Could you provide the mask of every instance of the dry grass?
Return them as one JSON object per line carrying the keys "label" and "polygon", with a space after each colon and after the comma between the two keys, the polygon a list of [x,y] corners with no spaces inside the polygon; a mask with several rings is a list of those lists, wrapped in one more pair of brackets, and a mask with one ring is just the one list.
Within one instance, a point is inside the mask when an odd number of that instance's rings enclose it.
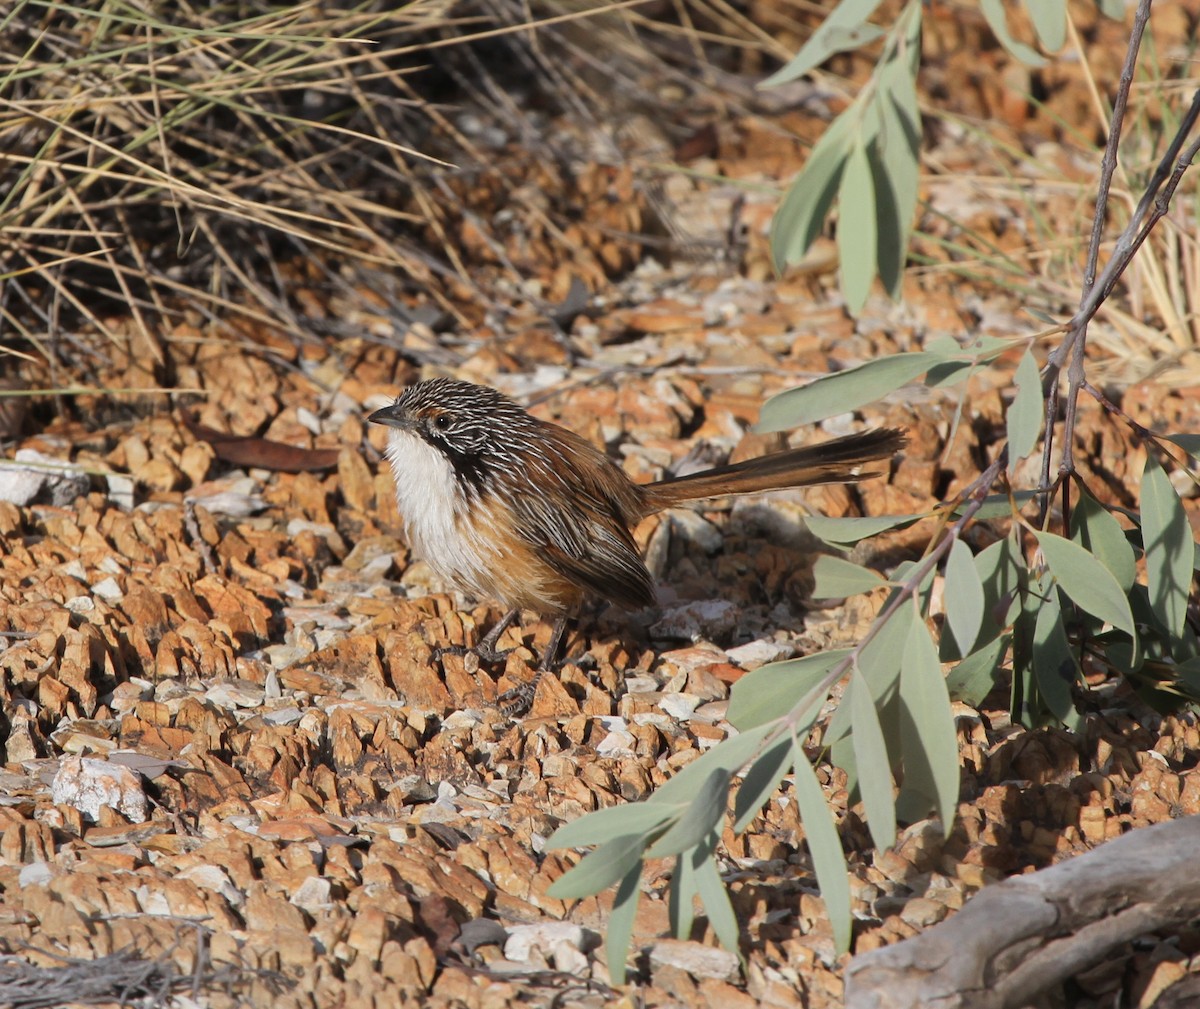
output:
{"label": "dry grass", "polygon": [[[506,140],[541,148],[547,161],[562,164],[580,153],[556,147],[547,116],[528,112],[529,105],[568,111],[616,161],[621,157],[620,121],[610,110],[624,102],[652,110],[657,99],[647,77],[696,84],[709,75],[709,55],[780,47],[721,0],[678,5],[676,18],[648,20],[638,0],[596,5],[532,6],[509,0],[476,0],[468,5],[423,0],[383,13],[366,3],[346,7],[302,4],[269,12],[242,0],[211,4],[18,1],[0,20],[0,338],[46,362],[51,381],[95,381],[109,341],[129,346],[117,320],[129,316],[157,378],[169,381],[161,340],[162,321],[178,318],[185,307],[211,319],[239,316],[276,327],[299,341],[313,336],[294,300],[298,271],[319,283],[342,284],[359,269],[399,279],[399,296],[410,304],[430,302],[453,322],[464,297],[494,307],[497,296],[456,250],[456,230],[467,216],[458,179],[490,174],[502,200],[520,186],[490,166]],[[570,211],[551,207],[538,229],[569,253],[564,222]],[[508,263],[506,290],[521,290],[521,268]],[[488,221],[474,221],[495,249],[504,247]],[[471,124],[498,125],[498,142]],[[459,114],[459,102],[478,112],[472,119]]]}

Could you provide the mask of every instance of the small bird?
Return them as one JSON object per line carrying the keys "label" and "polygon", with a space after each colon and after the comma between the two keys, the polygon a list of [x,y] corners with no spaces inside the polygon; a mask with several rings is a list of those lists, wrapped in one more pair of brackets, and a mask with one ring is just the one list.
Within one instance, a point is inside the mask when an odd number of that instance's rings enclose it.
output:
{"label": "small bird", "polygon": [[[630,531],[645,517],[688,501],[821,484],[859,481],[881,473],[858,471],[862,465],[888,459],[907,442],[901,429],[876,429],[649,484],[635,484],[611,458],[580,436],[560,426],[537,419],[511,399],[490,387],[442,378],[409,385],[392,404],[371,414],[367,420],[391,427],[386,453],[394,473],[398,507],[411,548],[446,584],[475,598],[497,600],[509,609],[474,650],[487,661],[498,657],[494,645],[521,609],[556,618],[553,634],[541,658],[539,673],[553,666],[568,621],[587,597],[598,597],[630,609],[654,605],[656,589]],[[531,701],[534,680],[525,692]]]}

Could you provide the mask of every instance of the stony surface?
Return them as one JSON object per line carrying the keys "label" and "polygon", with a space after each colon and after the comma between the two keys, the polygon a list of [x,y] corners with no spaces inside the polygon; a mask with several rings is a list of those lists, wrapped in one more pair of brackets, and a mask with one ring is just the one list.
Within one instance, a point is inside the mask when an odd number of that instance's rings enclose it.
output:
{"label": "stony surface", "polygon": [[[591,166],[585,280],[599,296],[562,336],[540,318],[513,318],[501,334],[477,319],[435,363],[417,339],[398,340],[368,291],[306,300],[309,311],[345,320],[357,334],[296,346],[270,333],[205,332],[187,321],[162,337],[180,386],[206,392],[185,414],[144,399],[115,412],[98,396],[18,437],[16,447],[84,467],[86,492],[0,501],[0,672],[4,765],[0,772],[0,945],[40,964],[134,948],[191,970],[198,952],[180,931],[202,923],[214,962],[256,970],[240,988],[206,991],[204,1004],[451,1006],[547,1005],[838,1005],[842,964],[814,882],[789,784],[741,837],[726,829],[721,858],[742,928],[744,971],[699,920],[691,944],[668,940],[667,864],[647,862],[634,934],[636,978],[627,991],[612,990],[602,936],[613,894],[565,904],[546,890],[581,854],[545,850],[554,828],[591,810],[641,799],[731,730],[724,718],[730,685],[760,664],[855,640],[880,606],[880,592],[834,609],[813,609],[807,510],[836,515],[919,512],[968,483],[999,438],[1014,357],[972,378],[966,391],[916,388],[792,438],[818,440],[875,422],[909,427],[912,445],[887,479],[652,517],[636,533],[661,588],[658,614],[586,613],[560,676],[544,678],[528,716],[513,722],[494,707],[497,695],[531,678],[551,628],[531,618],[500,639],[510,656],[496,669],[437,649],[476,642],[498,612],[445,593],[407,549],[382,454],[385,432],[362,421],[407,382],[440,372],[492,383],[610,450],[633,479],[648,480],[696,458],[744,457],[771,446],[747,431],[765,397],[825,372],[946,337],[1026,334],[1019,297],[960,274],[914,273],[899,307],[877,296],[856,321],[840,309],[828,265],[776,281],[768,267],[766,230],[773,199],[733,201],[730,188],[687,179],[672,190],[677,208],[725,206],[747,238],[737,263],[661,265],[635,242],[595,237],[638,231],[639,197],[630,176]],[[963,797],[948,840],[935,822],[909,824],[894,849],[875,852],[839,771],[819,768],[851,862],[858,951],[900,940],[949,916],[987,882],[1049,864],[1140,826],[1200,811],[1200,728],[1192,714],[1158,717],[1098,668],[1082,733],[1010,725],[1002,690],[977,709],[957,706]],[[1196,933],[1153,941],[1079,978],[1079,1005],[1142,1004],[1198,971]],[[1062,193],[997,195],[948,173],[929,181],[930,203],[995,242],[1012,243],[1035,202],[1067,221]],[[1128,430],[1085,401],[1078,433],[1104,499],[1125,504],[1145,452]],[[752,117],[735,120],[708,168],[749,182],[787,177],[800,149]],[[1168,382],[1133,382],[1122,407],[1148,425],[1194,432],[1200,403],[1184,361]],[[1071,89],[1064,86],[1041,111],[1003,101],[1004,74],[974,74],[982,103],[1037,133]],[[929,530],[919,526],[881,538],[866,559],[886,568],[922,550]],[[198,424],[234,434],[261,465],[233,462],[230,447],[195,434]],[[978,163],[988,152],[942,140],[939,163]],[[545,297],[564,296],[576,274],[565,266],[546,276]],[[1061,177],[1087,181],[1094,163],[1062,155]],[[110,384],[124,387],[138,362],[115,353]],[[1099,351],[1100,365],[1137,377],[1139,365]],[[1116,346],[1117,329],[1100,320],[1097,346]],[[462,235],[468,261],[488,250]]]}

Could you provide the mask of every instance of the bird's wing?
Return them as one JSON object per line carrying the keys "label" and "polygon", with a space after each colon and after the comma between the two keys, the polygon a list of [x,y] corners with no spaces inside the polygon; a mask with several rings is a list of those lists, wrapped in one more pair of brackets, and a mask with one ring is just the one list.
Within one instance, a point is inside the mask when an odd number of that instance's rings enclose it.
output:
{"label": "bird's wing", "polygon": [[541,451],[526,456],[530,471],[512,505],[518,516],[517,529],[556,571],[584,590],[628,608],[637,608],[655,604],[655,588],[628,526],[641,517],[638,490],[607,456],[579,437],[563,429],[545,425],[554,434],[547,437]]}

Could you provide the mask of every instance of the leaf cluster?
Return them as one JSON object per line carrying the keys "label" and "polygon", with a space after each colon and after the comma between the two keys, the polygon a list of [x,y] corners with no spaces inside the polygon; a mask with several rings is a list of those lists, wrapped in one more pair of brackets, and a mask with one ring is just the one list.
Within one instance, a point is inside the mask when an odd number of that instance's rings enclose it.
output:
{"label": "leaf cluster", "polygon": [[[923,10],[922,0],[909,0],[887,31],[870,22],[881,0],[841,0],[801,49],[785,66],[760,84],[765,88],[786,84],[812,71],[835,54],[881,42],[881,53],[871,75],[852,102],[826,129],[789,189],[772,223],[771,248],[778,269],[800,261],[823,230],[835,202],[838,208],[836,232],[841,289],[851,312],[862,309],[876,276],[893,299],[898,297],[918,198],[919,161],[922,121],[916,89]],[[1069,8],[1066,0],[1023,0],[1040,47],[1051,53],[1063,48]],[[1047,63],[1035,49],[1012,36],[1002,0],[979,0],[979,7],[995,36],[1013,56],[1032,67]],[[1103,15],[1118,19],[1125,15],[1121,0],[1096,0]]]}
{"label": "leaf cluster", "polygon": [[[1028,339],[1017,367],[1002,447],[961,495],[920,513],[860,518],[810,518],[809,529],[834,551],[816,562],[814,596],[832,598],[884,589],[888,596],[871,628],[856,646],[766,666],[742,678],[733,691],[728,717],[739,733],[708,752],[642,805],[601,811],[559,830],[551,846],[601,845],[555,885],[558,896],[582,896],[620,879],[608,956],[613,979],[622,979],[643,857],[676,857],[670,905],[677,936],[691,928],[693,898],[700,897],[721,942],[732,948],[738,936],[718,874],[716,846],[726,815],[725,795],[733,790],[733,830],[741,831],[786,778],[791,781],[813,866],[840,949],[849,947],[851,919],[844,853],[805,746],[824,703],[838,687],[842,696],[821,738],[821,752],[845,772],[851,801],[861,801],[874,843],[892,845],[898,823],[936,814],[949,832],[958,796],[957,742],[950,697],[977,704],[1009,675],[1011,716],[1028,727],[1054,721],[1076,729],[1088,702],[1086,671],[1122,674],[1149,701],[1164,708],[1200,697],[1200,642],[1190,619],[1198,549],[1181,499],[1154,452],[1190,470],[1177,454],[1200,452],[1200,435],[1157,435],[1124,417],[1149,449],[1140,484],[1140,512],[1104,505],[1073,465],[1072,442],[1076,398],[1085,389],[1116,415],[1120,410],[1085,380],[1086,326],[1166,207],[1200,144],[1183,145],[1200,116],[1199,92],[1102,274],[1094,273],[1120,122],[1113,122],[1081,306],[1070,322]],[[843,282],[850,305],[860,304],[876,272],[889,283],[880,237],[891,224],[857,217],[850,200],[878,208],[880,145],[906,122],[908,105],[880,92],[885,70],[898,87],[916,47],[920,5],[909,4],[888,33],[865,24],[877,4],[868,0],[844,0],[809,44],[774,80],[791,79],[837,51],[882,38],[884,55],[870,84],[815,148],[804,174],[779,211],[774,239],[782,260],[798,255],[816,233],[835,196],[843,199],[839,231],[873,229],[875,238],[852,237],[869,262],[866,273],[848,274],[849,243],[843,246]],[[932,341],[924,350],[881,357],[783,393],[764,405],[759,431],[786,430],[851,411],[918,381],[933,389],[958,387],[1014,346],[1013,340]],[[883,575],[840,555],[862,539],[924,521],[933,525],[926,554]],[[1038,6],[1030,0],[1030,13],[1042,45],[1054,49],[1067,6],[1058,0]],[[1050,459],[1064,366],[1070,357],[1059,480],[1050,479]],[[1036,490],[1013,488],[1011,481],[1041,444],[1043,467]],[[1141,0],[1126,65],[1132,68],[1150,4]],[[1039,337],[1066,334],[1041,366],[1033,350]],[[953,440],[967,398],[962,392],[949,436]],[[1002,18],[998,4],[980,0],[989,19]],[[1123,75],[1117,109],[1127,94],[1131,73]],[[1052,493],[1062,499],[1058,516],[1050,507]]]}

